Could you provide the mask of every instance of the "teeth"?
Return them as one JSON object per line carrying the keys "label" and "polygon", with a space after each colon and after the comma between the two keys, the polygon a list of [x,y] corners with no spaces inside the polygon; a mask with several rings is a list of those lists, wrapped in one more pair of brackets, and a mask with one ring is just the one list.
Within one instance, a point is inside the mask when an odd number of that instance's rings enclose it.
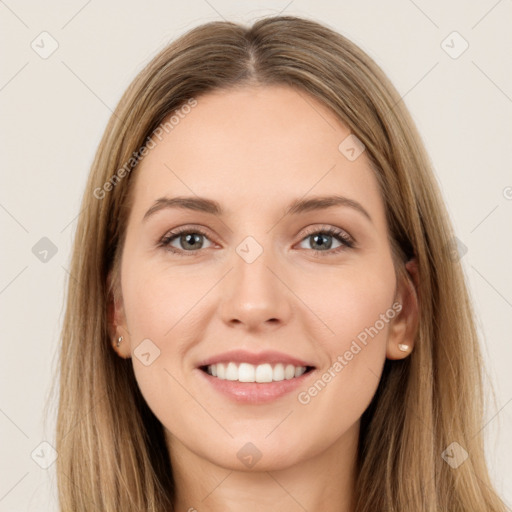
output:
{"label": "teeth", "polygon": [[[255,382],[255,375],[256,373],[255,368],[253,365],[245,363],[241,363],[237,370],[236,369],[237,374],[237,379],[241,382]],[[235,363],[230,363],[233,364]],[[235,367],[236,368],[236,364]]]}
{"label": "teeth", "polygon": [[270,364],[261,364],[256,367],[254,381],[262,383],[267,382],[272,382],[273,378],[273,373],[272,368]]}
{"label": "teeth", "polygon": [[296,367],[290,364],[286,365],[279,363],[273,366],[267,363],[258,365],[254,365],[247,363],[243,363],[227,362],[207,366],[207,373],[220,379],[233,381],[266,383],[276,381],[289,380],[296,377],[299,377],[307,371],[305,366]]}
{"label": "teeth", "polygon": [[295,367],[292,365],[287,365],[284,371],[284,375],[285,379],[290,380],[288,379],[294,378],[295,374]]}
{"label": "teeth", "polygon": [[225,376],[226,380],[232,380],[230,381],[238,380],[238,371],[237,367],[235,363],[229,362],[226,369]]}
{"label": "teeth", "polygon": [[[225,380],[226,378],[226,374],[225,365],[221,363],[222,364],[212,365],[217,367],[216,372],[217,370],[217,378]],[[212,374],[213,376],[213,372],[211,372]]]}

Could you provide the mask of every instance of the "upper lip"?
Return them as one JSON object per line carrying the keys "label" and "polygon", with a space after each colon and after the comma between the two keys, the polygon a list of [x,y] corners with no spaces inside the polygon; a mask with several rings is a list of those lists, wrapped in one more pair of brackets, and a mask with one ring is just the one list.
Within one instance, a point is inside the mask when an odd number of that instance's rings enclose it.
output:
{"label": "upper lip", "polygon": [[266,363],[273,364],[281,363],[286,364],[290,364],[297,366],[314,367],[314,365],[298,358],[282,353],[274,351],[265,351],[254,353],[242,350],[234,350],[215,355],[204,360],[197,365],[198,368],[224,362],[236,362],[240,363],[245,362],[250,364],[257,365]]}

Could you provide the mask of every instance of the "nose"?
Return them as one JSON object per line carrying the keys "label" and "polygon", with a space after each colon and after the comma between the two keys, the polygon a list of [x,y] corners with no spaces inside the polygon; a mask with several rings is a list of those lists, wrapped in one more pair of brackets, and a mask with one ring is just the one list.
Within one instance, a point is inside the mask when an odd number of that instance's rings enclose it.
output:
{"label": "nose", "polygon": [[271,330],[288,323],[291,318],[293,294],[287,287],[285,277],[273,258],[267,257],[268,251],[264,251],[255,261],[249,263],[235,253],[232,269],[223,281],[222,296],[220,306],[220,313],[224,322],[232,327],[244,328],[248,331]]}

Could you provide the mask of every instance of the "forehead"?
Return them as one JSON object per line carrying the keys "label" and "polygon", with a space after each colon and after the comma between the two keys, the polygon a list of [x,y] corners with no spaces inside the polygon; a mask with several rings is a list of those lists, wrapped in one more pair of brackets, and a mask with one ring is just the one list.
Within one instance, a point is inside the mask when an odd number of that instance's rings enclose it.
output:
{"label": "forehead", "polygon": [[340,147],[353,137],[349,129],[323,104],[305,92],[285,86],[253,86],[240,89],[214,91],[197,98],[197,105],[175,117],[173,127],[154,140],[156,144],[143,159],[136,171],[134,208],[147,207],[149,203],[161,196],[194,195],[213,197],[222,203],[228,213],[243,207],[261,207],[263,201],[267,204],[279,204],[309,194],[316,195],[332,193],[339,193],[365,203],[375,216],[383,214],[377,182],[364,152],[356,159],[349,159]]}

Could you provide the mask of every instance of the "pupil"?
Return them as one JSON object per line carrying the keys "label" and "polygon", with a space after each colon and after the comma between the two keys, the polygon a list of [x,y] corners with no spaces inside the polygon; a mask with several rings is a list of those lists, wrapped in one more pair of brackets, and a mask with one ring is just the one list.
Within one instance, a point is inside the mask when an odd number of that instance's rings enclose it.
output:
{"label": "pupil", "polygon": [[188,245],[187,244],[191,246],[192,248],[197,247],[198,244],[196,242],[195,246],[193,241],[198,242],[200,241],[198,240],[201,235],[191,234],[185,234],[183,238],[185,239],[185,243],[184,246]]}
{"label": "pupil", "polygon": [[[315,244],[317,243],[317,239],[322,238],[325,240],[325,238],[329,238],[329,235],[328,235],[316,234],[318,235],[313,235],[314,242]],[[325,243],[324,242],[323,247],[327,246],[328,249],[332,245],[332,241],[331,239],[331,243]]]}

